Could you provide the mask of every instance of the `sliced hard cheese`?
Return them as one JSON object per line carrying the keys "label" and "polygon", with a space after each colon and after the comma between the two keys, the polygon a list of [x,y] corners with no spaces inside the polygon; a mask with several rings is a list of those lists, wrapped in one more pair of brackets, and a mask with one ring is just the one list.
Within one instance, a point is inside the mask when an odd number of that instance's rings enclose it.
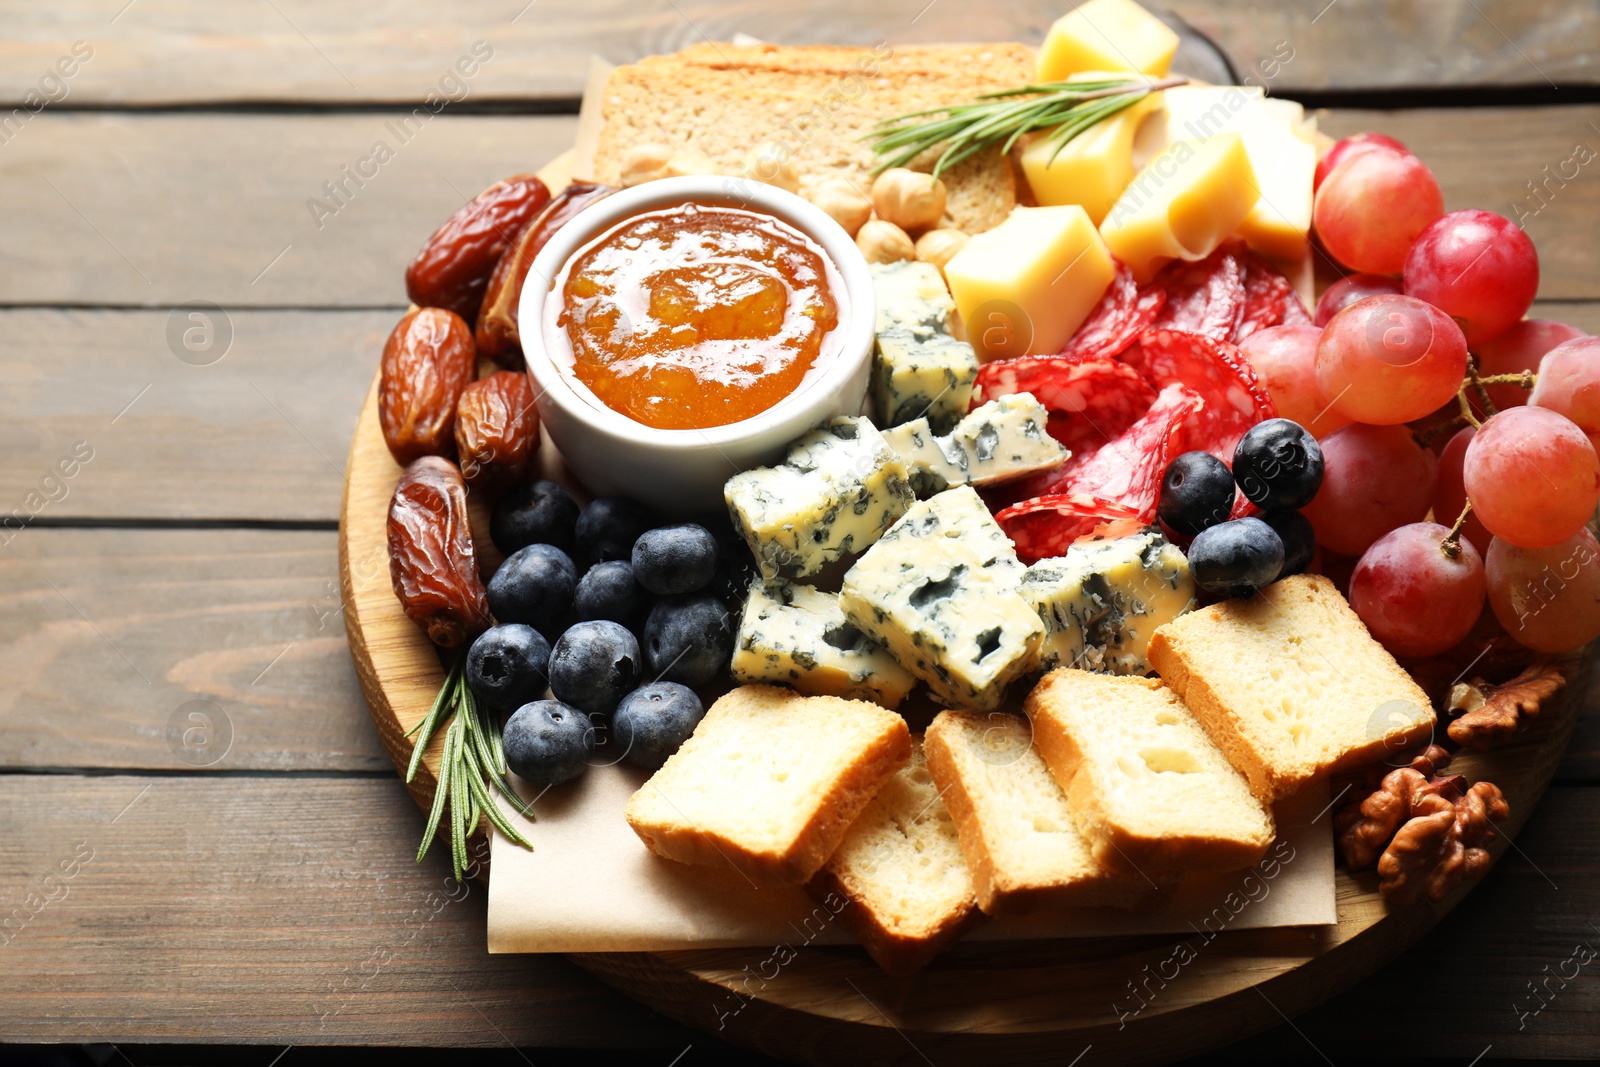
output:
{"label": "sliced hard cheese", "polygon": [[1145,674],[1151,669],[1145,655],[1154,630],[1194,607],[1195,586],[1184,554],[1153,528],[1132,535],[1101,541],[1079,541],[1062,557],[1043,560],[1028,568],[1021,581],[1021,593],[1036,608],[1048,631],[1041,652],[1041,667],[1069,667],[1120,674]]}
{"label": "sliced hard cheese", "polygon": [[1031,393],[1018,393],[985,403],[963,418],[948,436],[934,437],[926,420],[921,418],[884,432],[885,440],[907,465],[914,489],[922,496],[958,485],[987,485],[1059,467],[1071,454],[1046,432],[1048,412]]}
{"label": "sliced hard cheese", "polygon": [[841,417],[801,437],[791,445],[783,465],[740,472],[727,481],[724,495],[734,524],[753,551],[765,579],[813,574],[843,556],[865,550],[904,513],[914,499],[905,467],[867,418]]}
{"label": "sliced hard cheese", "polygon": [[1242,223],[1259,198],[1258,183],[1240,135],[1230,131],[1200,142],[1180,141],[1160,153],[1130,184],[1099,229],[1112,255],[1129,266],[1140,283],[1148,281],[1162,264],[1175,258],[1198,260],[1209,254]]}
{"label": "sliced hard cheese", "polygon": [[1300,258],[1307,250],[1312,207],[1312,182],[1316,161],[1314,119],[1308,130],[1302,107],[1294,103],[1265,97],[1259,87],[1180,86],[1165,92],[1165,109],[1140,128],[1134,155],[1153,154],[1181,141],[1202,141],[1227,132],[1241,136],[1259,188],[1259,198],[1236,229],[1250,246],[1270,258],[1288,261]]}
{"label": "sliced hard cheese", "polygon": [[1131,71],[1157,76],[1166,75],[1180,39],[1175,32],[1131,0],[1090,0],[1054,22],[1039,51],[1037,72],[1041,82],[1058,81],[1083,71]]}
{"label": "sliced hard cheese", "polygon": [[730,671],[735,680],[742,683],[766,682],[786,684],[804,694],[869,700],[893,710],[915,686],[915,679],[846,618],[835,595],[807,586],[778,581],[769,585],[757,579],[751,584],[742,614]]}
{"label": "sliced hard cheese", "polygon": [[[1039,135],[1021,152],[1021,165],[1038,205],[1080,205],[1098,227],[1134,176],[1133,152],[1136,133],[1151,111],[1159,109],[1162,93],[1153,93],[1059,146],[1052,143],[1047,135]],[[1097,78],[1106,76],[1097,72],[1087,76]],[[1068,80],[1080,80],[1081,75]]]}
{"label": "sliced hard cheese", "polygon": [[1096,305],[1115,273],[1108,248],[1081,206],[1016,208],[999,227],[974,236],[946,265],[944,272],[970,341],[982,362],[1028,354],[1058,352]]}

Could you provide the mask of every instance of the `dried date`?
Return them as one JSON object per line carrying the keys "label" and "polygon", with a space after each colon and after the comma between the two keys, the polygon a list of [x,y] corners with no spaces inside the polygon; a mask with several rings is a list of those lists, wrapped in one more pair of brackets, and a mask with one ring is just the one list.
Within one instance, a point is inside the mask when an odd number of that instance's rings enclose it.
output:
{"label": "dried date", "polygon": [[386,342],[381,363],[379,393],[379,419],[386,443],[397,462],[403,465],[425,455],[449,455],[453,446],[454,421],[461,394],[476,376],[476,352],[470,328],[456,313],[440,308],[422,308],[411,311],[401,319]]}
{"label": "dried date", "polygon": [[480,579],[468,519],[466,489],[459,471],[450,461],[436,456],[425,456],[410,464],[400,477],[389,507],[387,530],[392,586],[408,617],[426,629],[430,639],[444,648],[463,646],[493,624],[484,587]]}
{"label": "dried date", "polygon": [[518,309],[524,281],[534,260],[550,239],[569,220],[589,205],[617,191],[614,187],[586,182],[574,182],[557,194],[538,216],[526,225],[496,265],[483,299],[475,330],[479,351],[504,367],[515,368],[523,365],[518,324]]}
{"label": "dried date", "polygon": [[468,485],[499,488],[521,480],[538,445],[539,427],[535,395],[525,372],[502,370],[469,385],[461,395],[457,409],[454,433],[461,472]]}
{"label": "dried date", "polygon": [[406,269],[407,296],[418,306],[448,308],[470,323],[475,320],[486,288],[498,262],[519,231],[548,204],[551,196],[545,183],[533,174],[523,174],[497,182],[455,212],[429,239]]}

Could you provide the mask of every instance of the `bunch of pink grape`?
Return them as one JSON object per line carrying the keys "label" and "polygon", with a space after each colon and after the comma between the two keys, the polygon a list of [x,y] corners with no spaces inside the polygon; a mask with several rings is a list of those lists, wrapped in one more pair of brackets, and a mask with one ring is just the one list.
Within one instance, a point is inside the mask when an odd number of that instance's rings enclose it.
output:
{"label": "bunch of pink grape", "polygon": [[[1240,345],[1284,414],[1319,437],[1327,469],[1319,495],[1304,510],[1324,551],[1359,558],[1350,580],[1350,601],[1374,635],[1397,655],[1419,657],[1446,652],[1474,630],[1486,602],[1510,637],[1537,651],[1564,652],[1600,636],[1600,547],[1590,526],[1600,493],[1600,340],[1559,322],[1525,319],[1539,286],[1539,259],[1528,236],[1507,218],[1477,209],[1445,213],[1439,186],[1426,165],[1391,138],[1366,133],[1337,142],[1316,168],[1313,221],[1319,245],[1353,273],[1328,288],[1315,311],[1314,326],[1286,326],[1257,332]],[[1469,425],[1425,448],[1408,423],[1444,423],[1454,416]],[[1467,385],[1470,353],[1480,377],[1534,375],[1479,387]],[[1451,530],[1471,501],[1460,531]]]}

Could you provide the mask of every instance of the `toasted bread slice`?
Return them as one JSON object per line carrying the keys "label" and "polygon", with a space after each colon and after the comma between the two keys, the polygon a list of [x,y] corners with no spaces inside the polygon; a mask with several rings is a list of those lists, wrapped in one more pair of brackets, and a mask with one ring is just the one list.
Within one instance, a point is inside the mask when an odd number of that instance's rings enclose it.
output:
{"label": "toasted bread slice", "polygon": [[1262,801],[1268,804],[1330,774],[1365,763],[1384,752],[1407,748],[1431,736],[1436,717],[1426,694],[1371,635],[1330,580],[1318,575],[1296,575],[1277,582],[1252,597],[1224,601],[1175,619],[1154,631],[1148,654],[1149,662],[1189,708]]}
{"label": "toasted bread slice", "polygon": [[[882,120],[913,111],[970,102],[980,93],[1022,86],[1034,77],[1033,52],[1021,44],[847,47],[823,46],[790,47],[701,43],[669,56],[655,56],[615,69],[607,79],[602,102],[603,123],[594,162],[595,180],[618,185],[627,151],[642,144],[691,149],[704,154],[721,174],[742,175],[748,154],[765,144],[778,144],[799,172],[801,196],[808,196],[827,178],[845,178],[864,191],[870,188],[875,155],[861,138]],[[988,151],[943,173],[947,191],[946,224],[974,234],[998,226],[1016,205],[1016,189],[1009,159]]]}
{"label": "toasted bread slice", "polygon": [[944,711],[936,717],[924,735],[927,765],[954,819],[964,857],[972,875],[980,908],[987,914],[1019,913],[1057,906],[1103,906],[1138,907],[1151,900],[1162,885],[1143,876],[1112,871],[1096,860],[1090,843],[1078,830],[1067,800],[1032,743],[1028,720],[1008,713]]}
{"label": "toasted bread slice", "polygon": [[910,759],[911,737],[901,716],[868,702],[829,697],[806,697],[775,686],[751,685],[734,690],[712,704],[688,741],[628,800],[626,820],[653,853],[688,864],[733,866],[759,885],[798,885],[810,878],[834,852],[853,821],[885,781]]}
{"label": "toasted bread slice", "polygon": [[1138,870],[1233,870],[1255,864],[1276,837],[1272,816],[1174,693],[1155,678],[1111,675],[1066,668],[1048,674],[1026,699],[1026,711],[1034,726],[1035,743],[1058,784],[1065,790],[1076,822],[1100,862],[1107,867]]}
{"label": "toasted bread slice", "polygon": [[877,963],[889,974],[906,975],[920,969],[957,939],[979,915],[972,879],[964,862],[954,822],[928,770],[920,742],[914,740],[911,761],[886,782],[849,829],[843,842],[807,887],[819,900],[834,892],[852,904],[839,913]]}

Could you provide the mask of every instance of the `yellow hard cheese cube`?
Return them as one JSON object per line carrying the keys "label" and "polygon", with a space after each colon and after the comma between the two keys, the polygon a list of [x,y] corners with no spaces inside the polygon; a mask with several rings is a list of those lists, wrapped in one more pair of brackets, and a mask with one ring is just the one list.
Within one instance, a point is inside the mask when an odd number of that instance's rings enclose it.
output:
{"label": "yellow hard cheese cube", "polygon": [[[1099,225],[1135,174],[1132,157],[1135,134],[1152,110],[1160,109],[1161,93],[1153,93],[1087,130],[1058,148],[1045,133],[1034,140],[1021,153],[1021,162],[1031,190],[1038,204],[1052,206],[1076,204],[1083,207],[1093,223]],[[1097,71],[1087,77],[1105,77]],[[1076,75],[1069,80],[1081,80],[1082,76]]]}
{"label": "yellow hard cheese cube", "polygon": [[1239,134],[1225,133],[1201,142],[1180,141],[1166,149],[1135,177],[1099,228],[1109,252],[1130,267],[1138,281],[1146,282],[1164,262],[1178,258],[1197,260],[1209,254],[1240,225],[1260,197],[1257,180]]}
{"label": "yellow hard cheese cube", "polygon": [[1295,260],[1307,251],[1312,208],[1312,182],[1316,161],[1314,119],[1308,131],[1302,108],[1285,101],[1265,98],[1258,87],[1184,86],[1165,91],[1164,111],[1141,128],[1136,153],[1158,151],[1180,141],[1200,141],[1225,133],[1237,133],[1242,139],[1259,184],[1260,198],[1238,227],[1238,234],[1254,249],[1276,260]]}
{"label": "yellow hard cheese cube", "polygon": [[1166,74],[1179,42],[1177,34],[1131,0],[1090,0],[1053,23],[1038,54],[1038,77],[1040,81],[1058,81],[1082,71],[1138,72],[1159,77]]}
{"label": "yellow hard cheese cube", "polygon": [[1016,207],[1000,226],[976,236],[945,265],[945,276],[962,319],[968,339],[982,361],[1059,351],[1099,300],[1112,279],[1115,268],[1104,242],[1081,206]]}

